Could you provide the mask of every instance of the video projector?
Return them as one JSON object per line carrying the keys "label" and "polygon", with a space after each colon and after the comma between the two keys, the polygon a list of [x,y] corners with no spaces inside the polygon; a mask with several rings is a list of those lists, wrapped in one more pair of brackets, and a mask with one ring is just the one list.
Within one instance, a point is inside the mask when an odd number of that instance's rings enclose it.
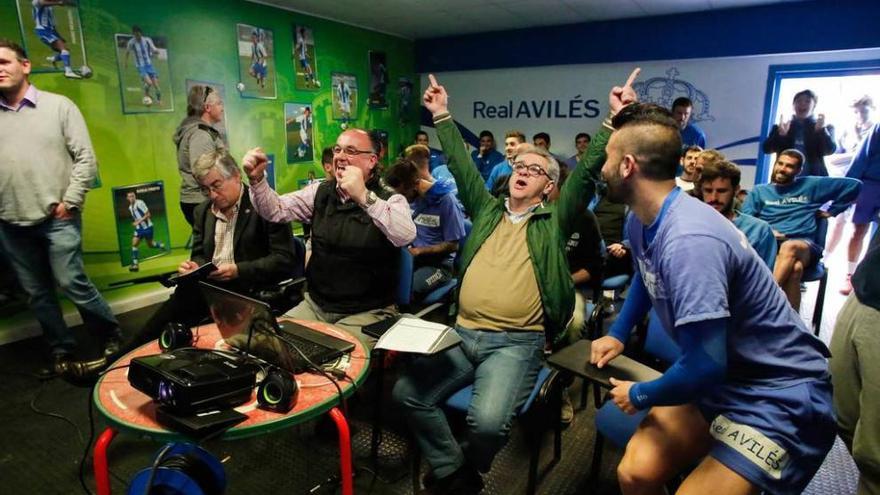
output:
{"label": "video projector", "polygon": [[183,348],[171,352],[135,358],[131,360],[128,378],[132,387],[148,395],[161,405],[178,412],[195,412],[216,408],[234,407],[248,401],[255,386],[258,366],[241,358],[207,349]]}

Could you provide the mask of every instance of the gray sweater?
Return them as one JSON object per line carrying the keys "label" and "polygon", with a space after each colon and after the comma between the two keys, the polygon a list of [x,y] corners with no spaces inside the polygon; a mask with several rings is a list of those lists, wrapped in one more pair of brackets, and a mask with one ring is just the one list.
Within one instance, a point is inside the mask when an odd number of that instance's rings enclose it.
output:
{"label": "gray sweater", "polygon": [[47,219],[52,213],[54,206],[60,202],[82,209],[86,193],[94,182],[97,169],[96,160],[86,125],[82,115],[74,103],[64,96],[39,90],[35,108],[27,104],[17,112],[0,110],[0,220],[22,226],[35,225]]}
{"label": "gray sweater", "polygon": [[224,149],[225,145],[218,131],[197,117],[187,117],[180,123],[172,139],[177,147],[178,170],[181,180],[180,203],[199,204],[208,198],[201,191],[200,186],[193,175],[192,170],[199,157],[206,153]]}

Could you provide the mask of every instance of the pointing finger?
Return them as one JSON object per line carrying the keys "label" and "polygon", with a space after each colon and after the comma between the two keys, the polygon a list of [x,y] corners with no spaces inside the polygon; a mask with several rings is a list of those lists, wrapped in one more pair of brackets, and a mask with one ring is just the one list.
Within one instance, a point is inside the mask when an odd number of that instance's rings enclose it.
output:
{"label": "pointing finger", "polygon": [[434,75],[433,74],[429,74],[429,82],[432,88],[437,88],[439,85]]}
{"label": "pointing finger", "polygon": [[641,70],[641,69],[637,67],[633,71],[630,75],[625,84],[624,87],[631,87],[632,84],[638,76]]}

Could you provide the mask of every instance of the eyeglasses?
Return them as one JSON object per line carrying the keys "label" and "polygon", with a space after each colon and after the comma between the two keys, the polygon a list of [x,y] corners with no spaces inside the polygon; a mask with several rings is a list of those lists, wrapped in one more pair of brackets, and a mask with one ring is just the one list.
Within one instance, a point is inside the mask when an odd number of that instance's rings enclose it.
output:
{"label": "eyeglasses", "polygon": [[365,154],[376,154],[376,152],[372,150],[359,150],[351,146],[343,148],[337,145],[332,148],[332,151],[334,155],[342,153],[348,156],[355,156]]}
{"label": "eyeglasses", "polygon": [[521,161],[519,162],[514,162],[512,167],[514,172],[519,173],[525,170],[531,177],[536,177],[548,174],[544,169],[544,168],[537,164],[530,164],[528,165]]}
{"label": "eyeglasses", "polygon": [[218,180],[212,183],[207,186],[200,186],[201,193],[207,194],[212,191],[215,192],[220,192],[225,185],[228,179]]}

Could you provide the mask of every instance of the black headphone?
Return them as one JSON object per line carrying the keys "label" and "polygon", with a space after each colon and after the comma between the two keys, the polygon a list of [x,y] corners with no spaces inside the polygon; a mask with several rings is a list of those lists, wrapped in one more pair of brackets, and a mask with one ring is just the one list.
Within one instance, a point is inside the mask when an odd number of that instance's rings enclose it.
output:
{"label": "black headphone", "polygon": [[260,382],[257,392],[257,399],[260,408],[281,413],[285,413],[291,410],[296,403],[298,396],[299,389],[295,381],[289,372],[276,368],[272,368],[268,372],[265,378]]}
{"label": "black headphone", "polygon": [[177,322],[169,322],[164,327],[159,339],[159,345],[161,350],[165,352],[192,346],[193,340],[193,334],[191,329],[185,324]]}

